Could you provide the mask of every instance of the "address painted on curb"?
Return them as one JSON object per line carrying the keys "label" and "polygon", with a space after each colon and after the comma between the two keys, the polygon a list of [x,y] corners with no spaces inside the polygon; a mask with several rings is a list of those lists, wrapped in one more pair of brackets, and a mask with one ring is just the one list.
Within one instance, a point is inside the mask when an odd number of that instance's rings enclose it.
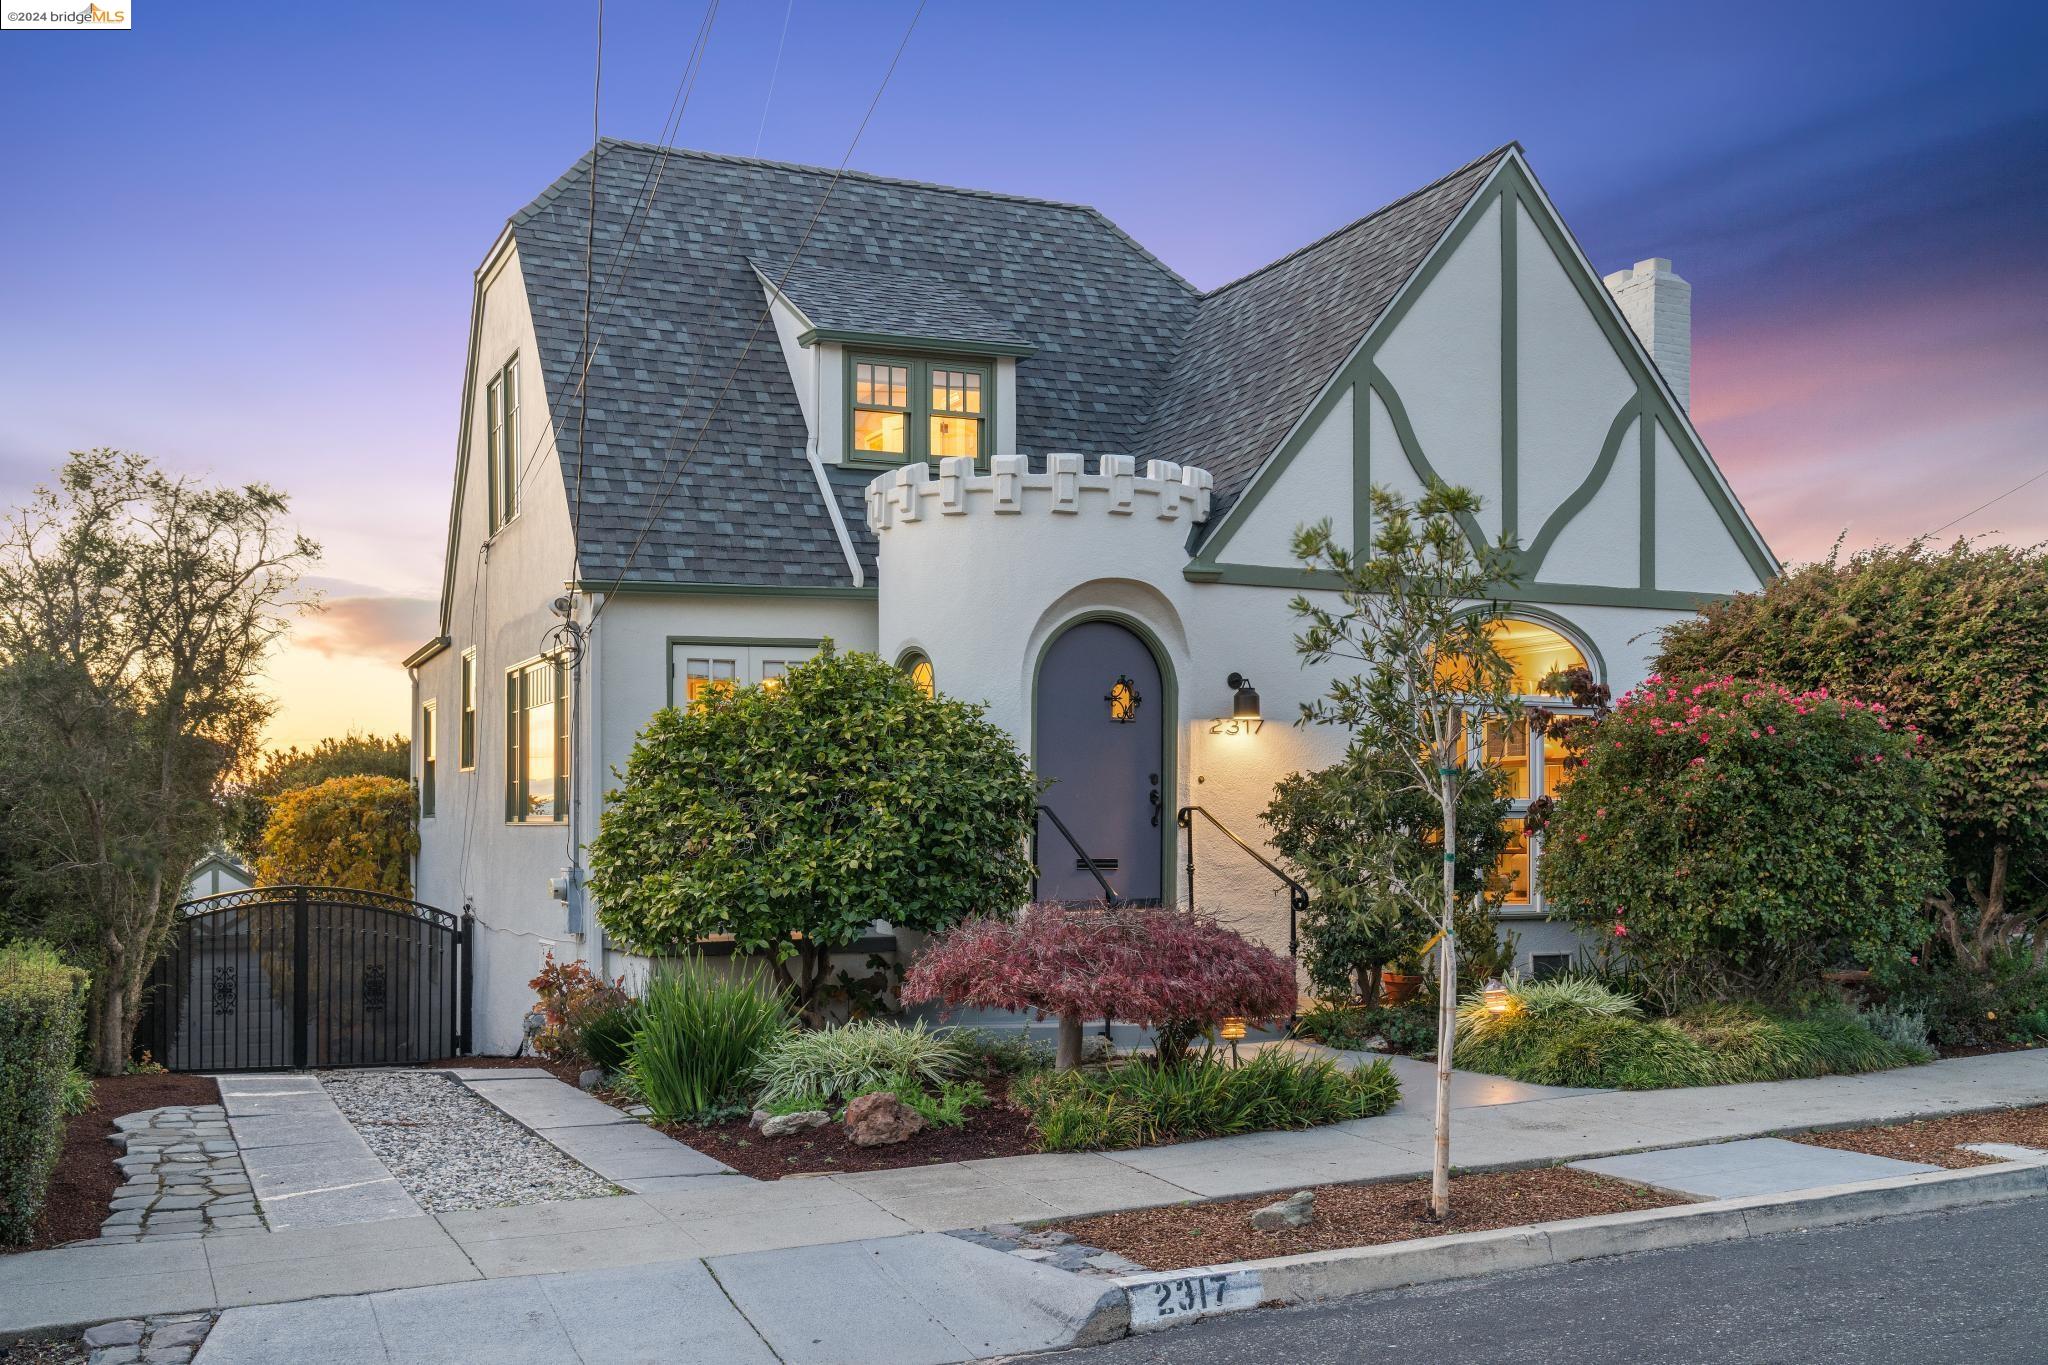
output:
{"label": "address painted on curb", "polygon": [[1254,1308],[1262,1301],[1262,1280],[1258,1270],[1239,1270],[1227,1272],[1199,1273],[1126,1284],[1132,1331],[1150,1331],[1214,1315]]}

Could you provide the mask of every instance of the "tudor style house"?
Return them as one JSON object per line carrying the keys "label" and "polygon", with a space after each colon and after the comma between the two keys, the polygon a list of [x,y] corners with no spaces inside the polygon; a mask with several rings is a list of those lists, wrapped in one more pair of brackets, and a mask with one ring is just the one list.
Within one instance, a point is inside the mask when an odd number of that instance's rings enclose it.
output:
{"label": "tudor style house", "polygon": [[[1230,285],[1199,291],[1092,208],[608,140],[513,217],[477,271],[437,637],[412,655],[415,756],[423,798],[417,894],[483,922],[476,972],[478,1047],[510,1049],[543,950],[621,971],[582,899],[572,849],[594,831],[605,785],[652,713],[720,682],[770,680],[830,639],[899,662],[931,687],[988,704],[1050,782],[1039,843],[1043,897],[1099,895],[1090,861],[1122,897],[1195,900],[1276,946],[1287,938],[1287,888],[1216,826],[1262,850],[1261,812],[1281,775],[1334,760],[1343,737],[1288,722],[1328,681],[1296,658],[1287,596],[1307,585],[1288,548],[1296,527],[1325,518],[1351,543],[1366,539],[1370,485],[1416,494],[1433,475],[1484,495],[1475,533],[1515,539],[1522,571],[1502,638],[1530,692],[1555,665],[1582,662],[1617,692],[1639,681],[1658,629],[1713,596],[1757,587],[1777,565],[1689,422],[1690,288],[1660,259],[1600,277],[1514,145],[1502,148]],[[1575,949],[1571,934],[1544,919],[1540,841],[1516,835],[1505,908],[1527,968],[1545,970]],[[1557,755],[1522,725],[1488,736],[1524,804],[1558,783]]]}

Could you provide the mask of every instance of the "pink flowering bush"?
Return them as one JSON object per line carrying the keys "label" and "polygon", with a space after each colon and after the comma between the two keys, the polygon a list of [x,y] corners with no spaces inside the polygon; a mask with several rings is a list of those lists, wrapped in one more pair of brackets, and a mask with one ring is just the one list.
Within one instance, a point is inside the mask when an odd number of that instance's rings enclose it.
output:
{"label": "pink flowering bush", "polygon": [[1207,917],[1163,907],[1031,905],[1017,919],[979,918],[969,920],[935,938],[906,975],[901,994],[906,1004],[937,1000],[946,1005],[1024,1011],[1061,1020],[1061,1067],[1076,1063],[1083,1021],[1116,1019],[1159,1029],[1178,1039],[1233,1015],[1259,1021],[1289,1015],[1296,1006],[1296,975],[1288,960]]}
{"label": "pink flowering bush", "polygon": [[1584,764],[1547,814],[1541,876],[1550,906],[1624,955],[1668,1006],[1710,999],[1794,995],[1831,965],[1879,966],[1901,959],[1925,936],[1921,904],[1941,879],[1941,847],[1923,738],[1911,725],[1894,725],[1880,705],[1725,676],[1675,679],[1653,675],[1576,740]]}

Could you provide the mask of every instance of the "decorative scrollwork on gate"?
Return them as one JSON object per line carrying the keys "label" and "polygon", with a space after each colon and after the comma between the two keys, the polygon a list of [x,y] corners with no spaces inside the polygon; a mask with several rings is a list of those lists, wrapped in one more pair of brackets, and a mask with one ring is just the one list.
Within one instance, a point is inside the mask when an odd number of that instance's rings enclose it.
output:
{"label": "decorative scrollwork on gate", "polygon": [[237,969],[232,965],[221,965],[213,968],[211,976],[211,1012],[216,1016],[231,1016],[236,1012],[237,1002],[238,976]]}
{"label": "decorative scrollwork on gate", "polygon": [[365,1014],[383,1012],[387,1001],[387,985],[385,965],[373,962],[363,968],[361,984],[362,1010]]}

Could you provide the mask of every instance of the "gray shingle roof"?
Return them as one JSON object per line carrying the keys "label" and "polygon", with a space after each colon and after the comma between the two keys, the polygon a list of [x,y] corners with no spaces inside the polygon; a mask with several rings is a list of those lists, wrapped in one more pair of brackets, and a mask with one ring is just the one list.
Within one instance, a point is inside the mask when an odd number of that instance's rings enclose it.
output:
{"label": "gray shingle roof", "polygon": [[1253,273],[1203,296],[1197,317],[1156,402],[1138,454],[1205,466],[1215,479],[1213,527],[1377,320],[1444,231],[1511,147],[1511,143]]}
{"label": "gray shingle roof", "polygon": [[793,267],[785,260],[754,258],[751,263],[821,331],[944,341],[1030,353],[1036,346],[979,299],[977,286],[930,271],[910,269],[885,272],[831,268],[800,259]]}
{"label": "gray shingle roof", "polygon": [[[1507,149],[1502,149],[1246,278],[1202,296],[1092,208],[846,173],[811,227],[830,170],[604,140],[598,160],[593,331],[585,460],[579,459],[576,379],[583,329],[584,251],[591,159],[586,156],[511,220],[538,340],[542,375],[578,525],[586,579],[806,586],[843,585],[851,581],[819,485],[805,456],[806,426],[773,328],[759,321],[765,297],[757,270],[787,281],[785,291],[818,327],[1035,348],[1016,368],[1019,451],[1124,452],[1203,465],[1214,473],[1219,507],[1236,497]],[[827,482],[864,563],[874,555],[860,494],[871,473],[833,468]],[[636,244],[623,269],[616,266],[629,227]]]}
{"label": "gray shingle roof", "polygon": [[[606,139],[598,161],[594,334],[587,417],[588,462],[578,462],[575,390],[582,333],[584,239],[591,164],[587,156],[512,220],[566,481],[576,502],[585,578],[754,584],[845,585],[850,578],[814,474],[803,454],[807,431],[772,325],[746,343],[762,311],[765,293],[749,259],[787,260],[795,251],[832,175],[828,170],[674,150],[662,161],[649,208],[635,214],[654,180],[660,148]],[[1131,450],[1195,303],[1196,292],[1091,208],[846,173],[800,254],[818,270],[870,276],[907,273],[959,282],[990,318],[1038,347],[1018,375],[1017,424],[1021,444],[1034,449]],[[629,221],[638,247],[607,289]],[[849,529],[865,540],[864,517],[848,515]],[[675,462],[696,443],[697,455],[678,475]],[[651,523],[639,552],[625,562],[636,537]],[[707,424],[729,372],[732,384]]]}

